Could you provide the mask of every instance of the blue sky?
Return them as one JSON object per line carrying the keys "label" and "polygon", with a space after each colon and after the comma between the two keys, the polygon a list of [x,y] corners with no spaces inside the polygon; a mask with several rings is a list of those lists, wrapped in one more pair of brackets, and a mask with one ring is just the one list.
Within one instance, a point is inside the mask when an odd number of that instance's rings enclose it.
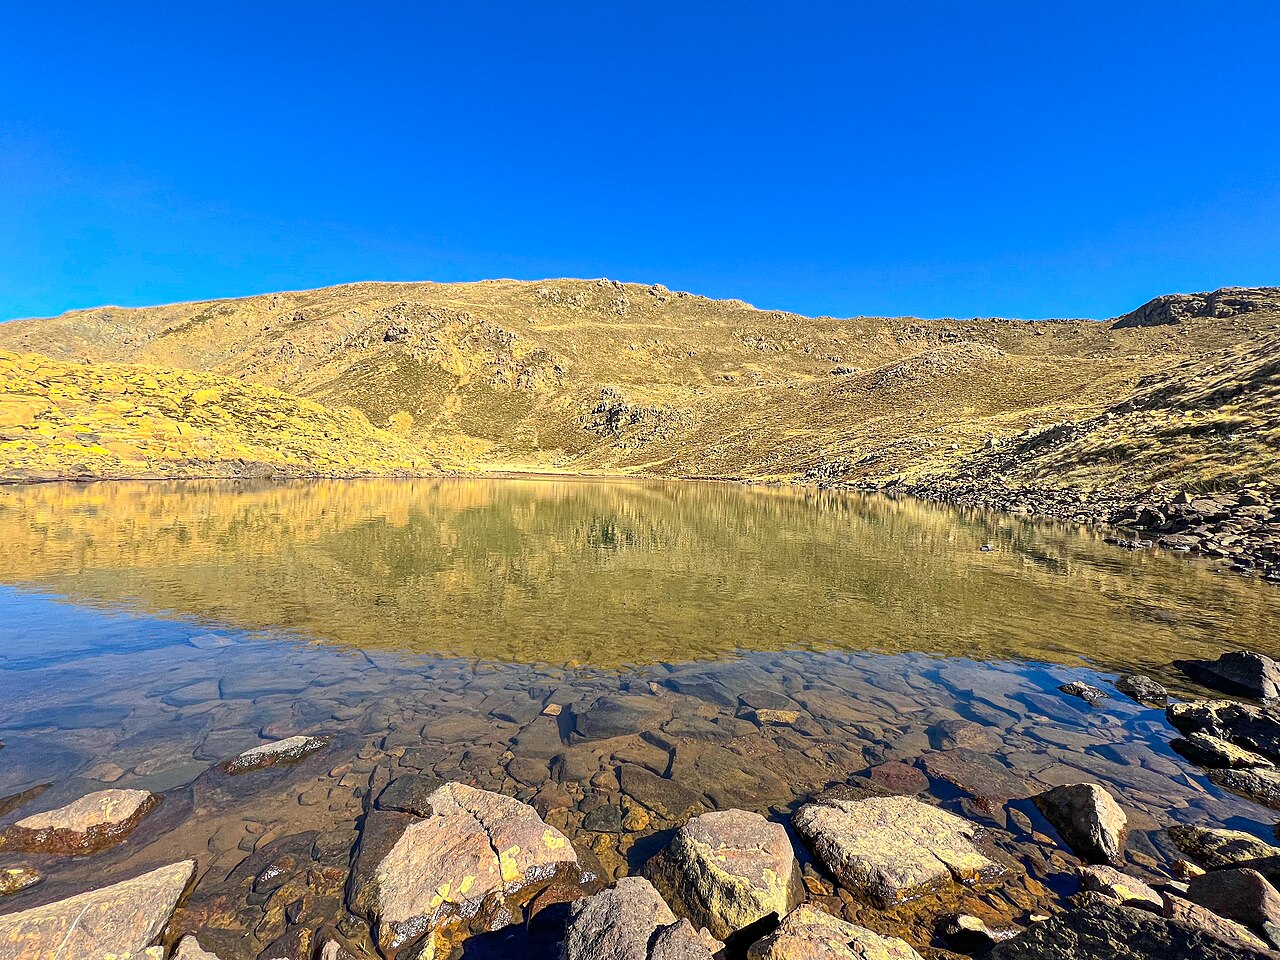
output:
{"label": "blue sky", "polygon": [[103,304],[140,305],[377,279],[610,276],[813,314],[1115,316],[1160,293],[1280,282],[1280,4],[1268,2],[1065,2],[719,3],[344,3],[224,0],[218,4],[6,3],[0,13],[0,319]]}

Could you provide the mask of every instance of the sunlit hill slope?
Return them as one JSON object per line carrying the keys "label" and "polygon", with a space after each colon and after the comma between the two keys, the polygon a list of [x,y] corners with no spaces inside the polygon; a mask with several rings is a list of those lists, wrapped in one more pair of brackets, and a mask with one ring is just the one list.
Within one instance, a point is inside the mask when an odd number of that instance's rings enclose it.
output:
{"label": "sunlit hill slope", "polygon": [[[1136,494],[1154,487],[1199,488],[1269,481],[1280,454],[1280,288],[1229,288],[1209,294],[1167,296],[1112,321],[924,320],[905,318],[815,319],[611,280],[539,282],[357,284],[312,291],[140,309],[102,308],[0,325],[0,349],[53,359],[32,375],[34,360],[6,357],[0,431],[0,476],[9,477],[229,474],[263,469],[285,475],[513,470],[838,482],[1026,486]],[[159,417],[164,427],[138,426],[139,416]],[[166,429],[183,442],[160,442]],[[135,387],[114,390],[122,376]]]}

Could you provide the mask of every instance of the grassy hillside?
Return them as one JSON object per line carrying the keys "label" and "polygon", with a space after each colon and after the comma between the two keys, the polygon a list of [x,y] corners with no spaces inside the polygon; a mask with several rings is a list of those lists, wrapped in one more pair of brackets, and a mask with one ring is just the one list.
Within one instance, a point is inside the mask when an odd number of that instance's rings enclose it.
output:
{"label": "grassy hillside", "polygon": [[313,476],[422,472],[432,466],[424,453],[404,440],[370,425],[360,412],[350,409],[335,410],[256,384],[233,381],[213,375],[109,363],[86,365],[0,351],[0,481],[88,477]]}
{"label": "grassy hillside", "polygon": [[356,408],[375,426],[396,431],[435,462],[457,469],[508,469],[870,483],[939,481],[1141,491],[1157,483],[1176,486],[1252,482],[1275,471],[1277,438],[1271,410],[1280,288],[1162,297],[1114,321],[919,320],[910,318],[813,319],[646,286],[607,281],[557,280],[538,283],[496,281],[468,284],[356,284],[314,291],[141,309],[104,308],[0,325],[0,346],[55,358],[204,371],[225,382],[273,388],[333,408]]}

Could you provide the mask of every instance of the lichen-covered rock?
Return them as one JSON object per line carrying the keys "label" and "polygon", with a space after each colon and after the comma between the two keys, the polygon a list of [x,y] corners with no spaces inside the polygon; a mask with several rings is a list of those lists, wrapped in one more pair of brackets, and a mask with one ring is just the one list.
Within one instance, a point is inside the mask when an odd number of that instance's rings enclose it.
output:
{"label": "lichen-covered rock", "polygon": [[179,898],[194,875],[195,861],[183,861],[110,886],[80,894],[51,904],[0,917],[0,956],[7,960],[61,960],[140,956],[157,938],[172,915]]}
{"label": "lichen-covered rock", "polygon": [[676,912],[721,940],[771,914],[784,917],[804,899],[804,889],[799,867],[785,828],[757,814],[736,809],[705,814],[689,821],[677,831],[669,845],[646,865],[646,873]]}
{"label": "lichen-covered rock", "polygon": [[677,921],[673,913],[654,887],[642,877],[624,877],[611,888],[575,902],[570,909],[563,950],[563,960],[709,960],[723,946],[705,933],[697,933],[687,921]]}
{"label": "lichen-covered rock", "polygon": [[1080,870],[1081,889],[1098,893],[1125,904],[1159,910],[1163,902],[1159,894],[1145,883],[1106,865],[1089,865]]}
{"label": "lichen-covered rock", "polygon": [[811,803],[801,808],[794,821],[797,830],[812,846],[820,862],[846,886],[881,905],[893,904],[956,881],[997,874],[999,867],[979,850],[974,841],[980,829],[972,822],[910,797],[895,796]]}
{"label": "lichen-covered rock", "polygon": [[16,864],[0,867],[0,897],[15,894],[38,884],[44,880],[43,876],[35,867],[25,864]]}
{"label": "lichen-covered rock", "polygon": [[1280,770],[1262,768],[1251,769],[1214,769],[1209,771],[1208,776],[1211,781],[1224,788],[1247,797],[1259,803],[1280,810]]}
{"label": "lichen-covered rock", "polygon": [[542,888],[554,882],[581,882],[585,877],[573,847],[563,834],[546,824],[531,807],[514,799],[458,783],[446,783],[426,798],[431,814],[423,820],[404,813],[372,811],[365,821],[349,891],[350,905],[374,924],[379,946],[389,957],[428,934],[434,943],[473,929],[494,929],[516,921],[516,912]]}
{"label": "lichen-covered rock", "polygon": [[1280,760],[1280,715],[1274,708],[1223,700],[1172,704],[1166,711],[1166,717],[1173,726],[1183,733],[1202,732],[1264,755],[1274,761]]}
{"label": "lichen-covered rock", "polygon": [[1242,831],[1187,825],[1168,827],[1167,833],[1179,849],[1199,865],[1210,869],[1233,866],[1251,861],[1280,855],[1280,849]]}
{"label": "lichen-covered rock", "polygon": [[1268,657],[1252,651],[1233,651],[1222,654],[1217,660],[1175,660],[1174,665],[1195,682],[1226,693],[1242,695],[1262,700],[1269,700],[1280,697],[1280,664]]}
{"label": "lichen-covered rock", "polygon": [[229,774],[236,775],[276,765],[295,763],[328,744],[330,738],[322,736],[318,737],[295,736],[255,747],[224,763],[223,770]]}
{"label": "lichen-covered rock", "polygon": [[1097,784],[1082,783],[1060,786],[1039,795],[1034,799],[1037,806],[1063,839],[1079,857],[1093,863],[1121,863],[1127,834],[1127,816],[1106,790]]}
{"label": "lichen-covered rock", "polygon": [[1201,731],[1193,731],[1184,738],[1175,738],[1170,745],[1173,749],[1192,762],[1204,767],[1244,769],[1259,768],[1270,768],[1275,765],[1264,756]]}
{"label": "lichen-covered rock", "polygon": [[43,853],[82,855],[97,852],[122,842],[160,802],[161,798],[146,791],[109,789],[85,795],[72,803],[50,811],[34,814],[20,820],[3,834],[3,847]]}
{"label": "lichen-covered rock", "polygon": [[787,916],[774,932],[751,946],[747,954],[748,960],[922,960],[920,954],[903,939],[883,936],[865,928],[848,923],[809,905],[802,905]]}

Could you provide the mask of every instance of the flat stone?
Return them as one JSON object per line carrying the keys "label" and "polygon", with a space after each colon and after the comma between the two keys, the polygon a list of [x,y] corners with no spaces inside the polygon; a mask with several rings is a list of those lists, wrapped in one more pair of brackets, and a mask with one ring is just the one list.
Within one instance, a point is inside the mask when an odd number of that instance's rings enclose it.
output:
{"label": "flat stone", "polygon": [[1097,894],[1083,894],[1076,907],[1032,926],[1026,934],[996,946],[987,956],[992,960],[1276,960],[1271,953],[1241,941],[1222,937],[1191,924],[1160,916],[1147,910],[1122,905]]}
{"label": "flat stone", "polygon": [[97,852],[122,842],[160,802],[161,798],[146,791],[109,789],[88,794],[70,804],[54,810],[32,815],[20,820],[3,834],[3,844],[8,848],[45,853],[81,855]]}
{"label": "flat stone", "polygon": [[807,904],[789,913],[776,930],[750,947],[747,953],[748,960],[922,960],[920,954],[904,940],[879,934],[863,927],[848,923]]}
{"label": "flat stone", "polygon": [[1200,866],[1212,869],[1237,865],[1252,860],[1280,856],[1280,849],[1267,843],[1248,833],[1242,831],[1204,827],[1192,825],[1178,825],[1167,828],[1167,833],[1177,847]]}
{"label": "flat stone", "polygon": [[424,936],[443,949],[453,934],[473,929],[493,929],[516,921],[515,911],[551,882],[578,882],[584,878],[575,850],[563,834],[546,824],[532,807],[510,798],[459,783],[445,783],[426,799],[431,815],[422,820],[400,813],[385,813],[366,819],[350,887],[350,906],[374,923],[380,948],[390,956]]}
{"label": "flat stone", "polygon": [[590,739],[600,739],[639,734],[656,729],[672,718],[672,707],[659,697],[634,695],[616,695],[599,698],[581,713],[575,708],[575,729],[580,736]]}
{"label": "flat stone", "polygon": [[[562,954],[563,960],[676,960],[679,956],[696,960],[709,960],[723,945],[701,938],[686,923],[681,925],[653,886],[642,877],[624,877],[613,887],[577,901],[571,905]],[[679,927],[661,941],[661,953],[655,953],[660,933]]]}
{"label": "flat stone", "polygon": [[973,844],[979,828],[972,822],[910,797],[876,797],[860,800],[833,800],[828,803],[811,803],[801,808],[793,821],[798,832],[809,841],[821,863],[845,885],[881,905],[891,905],[960,880],[971,880],[998,872],[998,867]]}
{"label": "flat stone", "polygon": [[1161,909],[1163,901],[1158,893],[1147,884],[1106,865],[1090,865],[1080,869],[1081,889],[1098,893],[1125,904],[1144,906],[1149,909]]}
{"label": "flat stone", "polygon": [[406,812],[421,817],[431,816],[429,798],[445,781],[430,775],[410,775],[399,776],[390,782],[379,794],[374,802],[377,809]]}
{"label": "flat stone", "polygon": [[1280,696],[1280,664],[1268,657],[1252,651],[1232,651],[1223,654],[1216,660],[1178,660],[1173,664],[1195,682],[1223,692],[1267,700]]}
{"label": "flat stone", "polygon": [[312,737],[302,736],[294,736],[258,746],[245,751],[222,765],[223,770],[228,774],[237,775],[272,766],[295,763],[326,746],[329,742],[329,737],[325,736]]}
{"label": "flat stone", "polygon": [[728,809],[697,816],[677,830],[669,845],[646,864],[645,873],[677,914],[690,920],[695,927],[703,927],[721,941],[767,916],[784,917],[804,899],[804,886],[791,843],[784,827],[755,813]]}
{"label": "flat stone", "polygon": [[910,795],[926,791],[929,786],[928,777],[916,767],[894,761],[890,761],[871,767],[867,773],[867,779],[877,786],[890,793]]}
{"label": "flat stone", "polygon": [[921,759],[921,764],[930,776],[946,781],[967,794],[977,797],[997,798],[1002,800],[1027,798],[1033,791],[1026,782],[989,753],[965,748],[959,748],[942,752],[926,753]]}
{"label": "flat stone", "polygon": [[1081,783],[1058,786],[1034,798],[1036,805],[1071,849],[1080,857],[1091,863],[1122,863],[1127,830],[1127,816],[1106,790],[1097,784]]}
{"label": "flat stone", "polygon": [[172,915],[179,898],[195,874],[195,861],[182,861],[131,879],[47,905],[0,917],[0,956],[7,960],[42,960],[80,958],[91,960],[113,957],[126,958],[139,955],[154,943]]}
{"label": "flat stone", "polygon": [[960,748],[979,751],[992,750],[1001,745],[1001,738],[985,725],[962,720],[948,719],[939,722],[929,727],[926,732],[931,746],[934,750],[948,751]]}
{"label": "flat stone", "polygon": [[703,811],[706,805],[702,797],[668,778],[661,777],[642,767],[631,764],[624,764],[619,768],[620,784],[622,792],[666,820],[676,822]]}
{"label": "flat stone", "polygon": [[1185,738],[1175,738],[1169,745],[1177,752],[1192,762],[1204,767],[1217,768],[1271,768],[1275,765],[1265,757],[1204,732],[1197,731],[1189,733]]}

